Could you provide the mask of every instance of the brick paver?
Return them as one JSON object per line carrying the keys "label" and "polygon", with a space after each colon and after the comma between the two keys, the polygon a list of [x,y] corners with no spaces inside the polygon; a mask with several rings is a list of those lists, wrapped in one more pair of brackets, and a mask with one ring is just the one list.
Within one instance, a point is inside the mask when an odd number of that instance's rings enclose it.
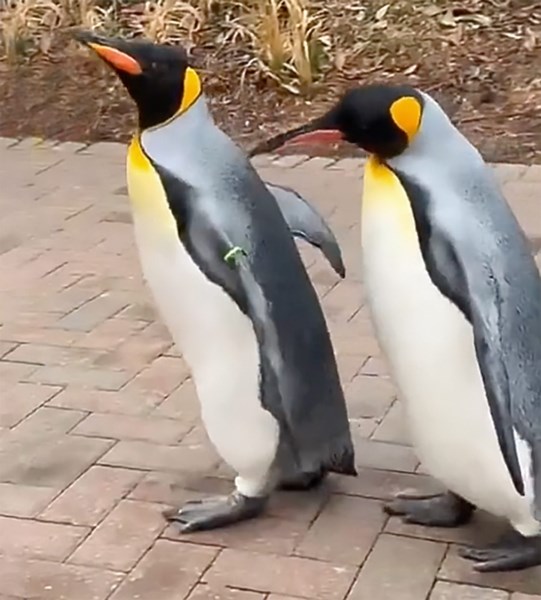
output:
{"label": "brick paver", "polygon": [[[451,530],[422,528],[382,514],[381,501],[402,488],[435,489],[439,486],[424,474],[410,446],[400,405],[377,344],[363,296],[359,263],[359,200],[362,175],[360,161],[261,156],[253,160],[264,177],[295,187],[318,205],[340,240],[349,276],[341,282],[315,250],[299,242],[306,265],[320,295],[336,350],[357,450],[359,478],[332,477],[324,487],[311,493],[275,493],[265,517],[232,528],[182,536],[160,516],[165,506],[230,489],[232,474],[212,449],[200,424],[198,404],[189,371],[157,315],[141,275],[135,251],[124,179],[124,147],[119,144],[60,144],[0,139],[0,382],[0,599],[83,600],[456,600],[541,600],[541,568],[513,574],[480,575],[456,554],[457,544],[491,537],[501,524],[480,513],[469,526]],[[496,171],[541,263],[541,167],[499,165]]]}

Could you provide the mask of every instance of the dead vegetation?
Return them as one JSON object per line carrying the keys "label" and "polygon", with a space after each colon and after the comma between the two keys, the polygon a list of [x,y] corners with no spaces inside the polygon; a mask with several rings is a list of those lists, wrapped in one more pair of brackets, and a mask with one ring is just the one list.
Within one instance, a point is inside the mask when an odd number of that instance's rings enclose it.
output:
{"label": "dead vegetation", "polygon": [[212,37],[217,47],[234,46],[249,50],[238,56],[239,66],[243,73],[258,71],[294,94],[308,93],[329,62],[330,36],[328,32],[329,14],[324,2],[304,0],[250,0],[246,1],[194,0],[190,1],[167,0],[139,3],[129,1],[71,0],[9,0],[1,18],[2,34],[2,50],[5,58],[11,64],[39,53],[46,54],[50,51],[58,34],[78,26],[97,30],[109,35],[142,36],[157,42],[180,43],[189,49],[205,38]]}
{"label": "dead vegetation", "polygon": [[[19,134],[33,128],[40,134],[64,138],[78,135],[90,139],[125,139],[131,126],[128,104],[116,82],[85,52],[70,40],[69,31],[76,26],[94,29],[109,35],[142,36],[161,42],[181,43],[191,52],[194,63],[204,74],[205,86],[219,122],[236,138],[250,143],[313,115],[335,98],[342,88],[376,79],[406,80],[435,94],[474,139],[485,137],[489,155],[508,157],[519,141],[521,154],[531,158],[541,154],[541,3],[525,0],[159,0],[143,2],[135,0],[0,0],[0,75],[0,90],[12,112],[0,111],[0,129],[6,134]],[[101,88],[106,97],[88,98],[81,89],[81,82]],[[70,121],[61,130],[58,119],[75,109],[80,122]],[[60,90],[61,97],[54,102],[42,100]],[[69,69],[65,64],[67,56],[71,56]]]}
{"label": "dead vegetation", "polygon": [[142,2],[130,0],[3,0],[5,7],[1,14],[1,50],[6,60],[12,64],[36,55],[50,53],[58,36],[74,27],[92,28],[110,35],[143,36],[155,41],[184,44],[189,49],[200,44],[213,46],[216,51],[224,51],[240,71],[243,78],[256,75],[271,80],[293,94],[308,95],[331,67],[346,72],[360,57],[374,69],[384,67],[392,72],[399,66],[404,75],[414,75],[423,59],[428,45],[444,52],[459,47],[467,37],[476,38],[484,29],[488,35],[517,41],[517,50],[534,51],[540,39],[541,9],[537,3],[507,0],[471,1],[458,3],[441,0],[424,0],[420,2],[375,0],[362,2],[358,0],[161,0]]}

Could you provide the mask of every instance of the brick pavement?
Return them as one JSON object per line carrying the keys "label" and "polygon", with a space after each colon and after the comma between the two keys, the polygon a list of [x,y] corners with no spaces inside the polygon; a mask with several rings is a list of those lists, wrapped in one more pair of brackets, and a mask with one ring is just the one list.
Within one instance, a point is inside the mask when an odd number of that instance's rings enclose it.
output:
{"label": "brick pavement", "polygon": [[[372,332],[363,297],[359,265],[359,227],[360,163],[352,160],[259,157],[256,162],[264,177],[297,187],[320,207],[339,237],[349,272],[346,280],[340,282],[317,252],[302,243],[301,248],[326,312],[349,405],[359,468],[358,479],[333,477],[323,489],[310,494],[277,493],[265,518],[228,529],[180,537],[161,517],[160,511],[171,503],[230,488],[231,473],[220,462],[204,436],[189,372],[154,311],[147,289],[143,285],[134,248],[123,175],[124,147],[115,144],[61,145],[0,139],[0,382],[0,600],[28,598],[47,600],[295,600],[528,600],[541,599],[541,568],[513,574],[479,575],[457,556],[455,544],[493,534],[495,522],[481,513],[470,526],[454,530],[429,530],[383,516],[379,501],[402,487],[431,487],[408,444],[401,413]],[[496,170],[537,252],[541,250],[541,168],[501,165]]]}

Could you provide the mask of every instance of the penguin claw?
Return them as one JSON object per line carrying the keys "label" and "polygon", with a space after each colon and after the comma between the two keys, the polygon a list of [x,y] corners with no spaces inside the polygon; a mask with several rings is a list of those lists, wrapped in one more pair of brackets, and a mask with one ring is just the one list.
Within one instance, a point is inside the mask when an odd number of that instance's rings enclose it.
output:
{"label": "penguin claw", "polygon": [[409,492],[404,490],[396,493],[395,498],[405,499],[412,500],[428,500],[436,498],[442,495],[440,493],[426,494],[418,494],[414,492]]}
{"label": "penguin claw", "polygon": [[541,564],[541,537],[526,538],[515,531],[511,537],[506,536],[499,542],[484,548],[465,547],[459,550],[459,555],[464,558],[475,562],[473,569],[479,572],[491,572],[521,570]]}
{"label": "penguin claw", "polygon": [[169,522],[178,524],[181,532],[186,533],[213,529],[226,526],[241,521],[257,517],[264,509],[266,502],[266,497],[246,497],[236,491],[227,496],[219,496],[190,501],[179,509],[169,509],[162,512],[164,518]]}
{"label": "penguin claw", "polygon": [[453,527],[465,524],[470,520],[474,510],[473,506],[461,498],[449,492],[441,494],[423,495],[414,495],[403,492],[397,495],[393,500],[384,504],[384,511],[390,515],[402,517],[403,522],[438,527]]}
{"label": "penguin claw", "polygon": [[459,549],[459,553],[462,558],[475,562],[481,563],[501,558],[502,554],[501,549],[499,552],[492,548],[485,548],[467,547]]}

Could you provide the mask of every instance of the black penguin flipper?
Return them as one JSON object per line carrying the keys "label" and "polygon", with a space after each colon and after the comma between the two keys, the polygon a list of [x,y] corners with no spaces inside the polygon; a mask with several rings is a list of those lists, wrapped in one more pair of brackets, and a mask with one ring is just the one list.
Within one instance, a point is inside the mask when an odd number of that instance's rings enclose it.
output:
{"label": "black penguin flipper", "polygon": [[478,250],[482,245],[476,245],[477,240],[470,238],[462,230],[459,243],[455,238],[456,233],[443,222],[439,222],[429,211],[430,204],[427,191],[416,182],[395,171],[411,203],[422,255],[431,280],[443,295],[459,309],[472,326],[476,355],[500,449],[515,488],[520,495],[525,495],[525,487],[518,457],[513,428],[514,423],[511,404],[512,384],[505,358],[507,355],[502,333],[505,327],[504,321],[510,317],[510,305],[503,300],[503,293],[500,287],[501,277],[496,276],[488,259]]}
{"label": "black penguin flipper", "polygon": [[[332,366],[325,355],[323,340],[313,352],[322,354],[319,363],[322,371],[327,374],[321,379],[328,382],[329,389],[318,389],[321,398],[311,397],[312,402],[307,406],[308,397],[305,389],[299,388],[298,373],[294,372],[284,356],[279,337],[279,332],[275,326],[272,310],[263,290],[253,272],[249,257],[239,256],[236,265],[248,302],[248,313],[254,326],[258,340],[265,345],[266,351],[262,358],[261,373],[267,393],[262,397],[263,405],[281,422],[283,444],[281,449],[282,455],[280,462],[289,466],[295,465],[294,474],[321,474],[327,471],[356,477],[355,454],[345,405],[338,381],[338,374],[331,371]],[[327,425],[324,436],[319,433],[318,420]],[[337,387],[331,385],[334,378]]]}
{"label": "black penguin flipper", "polygon": [[504,353],[500,338],[502,315],[498,308],[498,290],[493,278],[491,284],[481,292],[480,296],[485,298],[487,290],[493,293],[494,302],[491,307],[483,307],[481,302],[477,302],[477,294],[473,291],[471,306],[474,336],[475,349],[493,421],[501,450],[515,488],[520,495],[525,496],[525,487],[517,452],[513,428],[513,418],[511,406],[511,394],[509,374],[503,359]]}
{"label": "black penguin flipper", "polygon": [[293,189],[268,182],[264,182],[268,190],[274,197],[293,236],[302,238],[315,247],[319,248],[331,266],[341,278],[345,278],[345,268],[342,258],[340,247],[337,240],[332,231],[315,207]]}

